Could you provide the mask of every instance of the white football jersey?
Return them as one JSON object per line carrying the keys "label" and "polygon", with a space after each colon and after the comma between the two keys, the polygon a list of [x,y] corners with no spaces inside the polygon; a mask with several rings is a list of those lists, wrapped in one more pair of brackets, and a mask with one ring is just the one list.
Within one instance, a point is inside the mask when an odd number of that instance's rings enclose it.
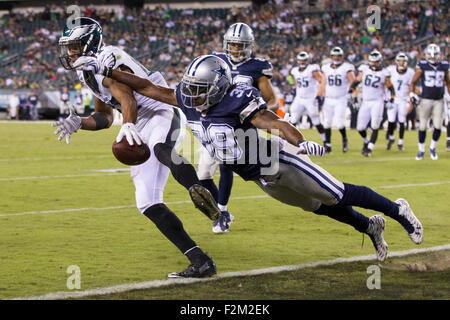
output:
{"label": "white football jersey", "polygon": [[383,100],[385,96],[385,91],[384,87],[387,77],[389,77],[389,74],[386,68],[376,71],[370,68],[369,65],[361,65],[358,69],[362,74],[362,83],[361,81],[362,89],[362,99],[367,101],[372,100]]}
{"label": "white football jersey", "polygon": [[411,68],[407,68],[404,73],[399,73],[397,69],[396,65],[390,65],[387,69],[390,78],[395,90],[396,99],[400,99],[404,100],[408,99],[409,93],[409,86],[412,81],[415,71]]}
{"label": "white football jersey", "polygon": [[337,98],[344,97],[348,92],[350,84],[348,80],[348,72],[355,70],[355,67],[351,64],[347,62],[344,62],[340,65],[336,67],[338,68],[333,68],[332,63],[329,63],[322,66],[322,72],[324,73],[326,80],[325,97],[333,98]]}
{"label": "white football jersey", "polygon": [[295,79],[297,84],[296,91],[296,96],[303,98],[312,98],[316,97],[320,83],[316,79],[313,74],[316,71],[320,71],[320,67],[316,64],[308,64],[303,71],[299,70],[299,66],[293,67],[290,73]]}
{"label": "white football jersey", "polygon": [[[112,46],[106,46],[97,54],[97,58],[101,61],[110,54],[114,54],[116,59],[115,64],[112,68],[116,68],[123,65],[132,70],[135,75],[145,78],[158,85],[169,87],[160,72],[151,73],[141,64],[132,57],[118,47]],[[105,103],[118,110],[122,111],[119,103],[112,95],[109,88],[104,87],[102,83],[105,76],[98,74],[94,74],[93,72],[77,71],[77,74],[81,82],[85,84],[96,97]],[[153,113],[152,110],[162,107],[165,108],[172,108],[171,106],[139,94],[135,92],[133,92],[137,103],[138,113],[136,125],[138,130],[144,126],[146,121],[151,117]]]}

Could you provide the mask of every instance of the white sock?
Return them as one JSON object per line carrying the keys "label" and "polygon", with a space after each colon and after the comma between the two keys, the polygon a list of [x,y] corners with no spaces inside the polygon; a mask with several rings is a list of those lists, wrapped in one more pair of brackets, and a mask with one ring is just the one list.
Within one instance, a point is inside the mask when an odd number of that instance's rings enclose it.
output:
{"label": "white sock", "polygon": [[227,205],[224,205],[218,204],[218,207],[220,211],[227,211]]}
{"label": "white sock", "polygon": [[421,152],[425,152],[425,143],[419,143],[418,146],[419,151]]}
{"label": "white sock", "polygon": [[394,135],[389,135],[389,140],[395,140],[395,139]]}
{"label": "white sock", "polygon": [[399,139],[398,141],[398,145],[403,145],[403,139]]}
{"label": "white sock", "polygon": [[437,141],[431,140],[430,145],[430,149],[435,149],[437,144]]}
{"label": "white sock", "polygon": [[369,143],[370,139],[367,137],[365,138],[364,139],[364,143],[367,143],[365,144]]}
{"label": "white sock", "polygon": [[375,149],[374,148],[374,144],[373,143],[369,143],[368,145],[368,149],[371,150]]}

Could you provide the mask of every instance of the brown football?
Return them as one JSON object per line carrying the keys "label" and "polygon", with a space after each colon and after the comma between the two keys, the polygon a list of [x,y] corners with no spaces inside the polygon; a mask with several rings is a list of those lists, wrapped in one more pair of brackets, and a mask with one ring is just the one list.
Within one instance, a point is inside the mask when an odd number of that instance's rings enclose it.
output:
{"label": "brown football", "polygon": [[112,146],[112,151],[117,160],[127,165],[138,165],[143,163],[149,159],[150,155],[150,150],[147,144],[143,143],[139,146],[135,141],[133,145],[129,145],[128,141],[124,136],[118,144],[115,140]]}

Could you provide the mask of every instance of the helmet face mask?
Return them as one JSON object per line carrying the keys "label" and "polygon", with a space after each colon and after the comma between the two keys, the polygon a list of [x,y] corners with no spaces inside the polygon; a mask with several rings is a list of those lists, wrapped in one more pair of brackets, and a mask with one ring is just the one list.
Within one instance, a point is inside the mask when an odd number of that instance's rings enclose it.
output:
{"label": "helmet face mask", "polygon": [[62,35],[58,42],[59,52],[59,59],[62,66],[68,70],[73,70],[73,63],[81,56],[90,56],[94,55],[104,46],[103,41],[102,30],[99,24],[93,19],[81,17],[74,19],[75,25],[74,27],[65,27]]}
{"label": "helmet face mask", "polygon": [[243,23],[235,23],[229,27],[224,36],[223,45],[223,49],[228,57],[232,62],[237,63],[241,62],[251,57],[251,55],[254,49],[254,37],[252,29],[247,25]]}
{"label": "helmet face mask", "polygon": [[181,95],[183,103],[186,107],[193,108],[200,112],[203,112],[221,101],[232,82],[231,76],[231,72],[227,64],[221,59],[215,56],[207,55],[194,59],[188,67],[180,83]]}

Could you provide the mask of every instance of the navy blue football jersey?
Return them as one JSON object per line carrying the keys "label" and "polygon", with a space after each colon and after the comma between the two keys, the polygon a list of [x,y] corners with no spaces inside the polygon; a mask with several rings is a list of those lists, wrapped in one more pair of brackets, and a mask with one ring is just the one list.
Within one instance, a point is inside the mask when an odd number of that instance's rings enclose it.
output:
{"label": "navy blue football jersey", "polygon": [[210,107],[207,111],[202,113],[192,108],[185,106],[181,95],[181,87],[179,84],[176,89],[176,97],[180,108],[186,116],[190,128],[192,132],[201,142],[213,158],[224,164],[233,171],[239,175],[245,180],[250,180],[260,175],[262,167],[270,167],[270,161],[267,161],[266,157],[260,156],[264,150],[270,151],[270,145],[269,141],[259,137],[257,129],[250,122],[257,111],[268,108],[259,91],[253,87],[242,84],[231,87],[220,103]]}
{"label": "navy blue football jersey", "polygon": [[443,98],[445,91],[445,78],[449,68],[449,63],[446,61],[440,62],[435,66],[431,64],[425,60],[421,60],[416,66],[422,70],[421,82],[422,86],[422,90],[420,96],[421,97],[426,99],[439,100]]}
{"label": "navy blue football jersey", "polygon": [[214,52],[213,55],[217,56],[223,60],[229,65],[234,84],[243,83],[247,84],[247,85],[256,87],[258,89],[257,85],[257,81],[261,76],[265,76],[270,79],[273,75],[273,67],[269,61],[265,59],[255,58],[253,57],[249,59],[242,62],[236,64],[232,63],[225,53],[220,53]]}

